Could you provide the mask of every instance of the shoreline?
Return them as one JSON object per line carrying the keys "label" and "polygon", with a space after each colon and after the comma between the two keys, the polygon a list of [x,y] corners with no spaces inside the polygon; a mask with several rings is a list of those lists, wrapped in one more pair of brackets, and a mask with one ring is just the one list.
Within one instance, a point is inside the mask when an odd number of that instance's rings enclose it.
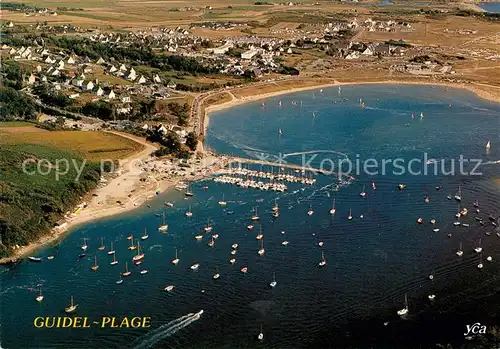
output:
{"label": "shoreline", "polygon": [[[383,80],[385,81],[369,81],[343,82],[337,81],[330,83],[322,83],[315,85],[306,86],[289,89],[280,90],[251,96],[241,97],[240,98],[236,97],[232,100],[224,103],[205,106],[203,113],[203,129],[202,133],[205,134],[209,123],[209,114],[216,111],[219,111],[243,104],[277,96],[322,88],[326,88],[338,86],[353,85],[385,84],[404,85],[430,85],[464,89],[474,93],[477,97],[487,100],[491,102],[500,103],[500,95],[496,96],[486,91],[482,90],[472,83],[468,84],[462,83],[422,81]],[[230,93],[232,90],[222,92]]]}

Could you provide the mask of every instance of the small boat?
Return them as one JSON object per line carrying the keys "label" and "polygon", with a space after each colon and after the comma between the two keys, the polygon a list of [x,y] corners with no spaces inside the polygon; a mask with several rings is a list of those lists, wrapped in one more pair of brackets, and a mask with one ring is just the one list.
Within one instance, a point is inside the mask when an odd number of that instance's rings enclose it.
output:
{"label": "small boat", "polygon": [[105,249],[104,242],[103,238],[101,236],[101,244],[98,248],[99,251],[101,251]]}
{"label": "small boat", "polygon": [[213,247],[214,247],[215,243],[213,236],[212,236],[211,240],[208,242],[208,246]]}
{"label": "small boat", "polygon": [[324,256],[324,252],[322,252],[322,256],[321,260],[318,265],[321,267],[325,266],[327,263],[327,262]]}
{"label": "small boat", "polygon": [[420,216],[417,220],[418,225],[419,224],[422,224],[423,222],[423,220]]}
{"label": "small boat", "polygon": [[206,233],[211,232],[213,228],[210,223],[210,219],[207,219],[207,224],[204,228],[204,230]]}
{"label": "small boat", "polygon": [[481,241],[481,239],[479,239],[479,241],[478,246],[473,250],[477,253],[478,253],[482,252]]}
{"label": "small boat", "polygon": [[190,268],[192,269],[190,270],[196,270],[198,269],[200,265],[199,263],[197,263],[193,264]]}
{"label": "small boat", "polygon": [[270,287],[274,288],[277,284],[275,277],[275,273],[273,273],[273,280],[270,284],[269,283]]}
{"label": "small boat", "polygon": [[479,208],[479,204],[477,200],[474,200],[473,202],[473,206],[477,208],[478,206]]}
{"label": "small boat", "polygon": [[439,228],[435,228],[434,230],[433,228],[433,232],[438,232],[441,230]]}
{"label": "small boat", "polygon": [[133,239],[133,235],[132,234],[128,236],[127,239],[128,240],[132,240]]}
{"label": "small boat", "polygon": [[81,254],[77,257],[80,258],[80,259],[86,257],[86,254],[84,253]]}
{"label": "small boat", "polygon": [[179,261],[179,259],[177,253],[177,249],[175,249],[175,257],[172,261],[172,264],[177,265]]}
{"label": "small boat", "polygon": [[144,275],[148,273],[148,270],[146,269],[142,270],[140,272],[141,275]]}
{"label": "small boat", "polygon": [[166,206],[171,208],[175,206],[174,205],[172,202],[165,202],[165,204]]}
{"label": "small boat", "polygon": [[257,236],[256,237],[257,240],[261,240],[263,237],[262,231],[260,227],[260,230]]}
{"label": "small boat", "polygon": [[106,253],[109,255],[115,254],[115,250],[113,248],[113,242],[111,242],[110,250]]}
{"label": "small boat", "polygon": [[248,269],[245,265],[244,267],[241,268],[241,272],[243,273],[247,273]]}
{"label": "small boat", "polygon": [[233,264],[234,264],[236,260],[237,259],[233,258],[231,260],[230,258],[230,263]]}
{"label": "small boat", "polygon": [[194,196],[193,192],[191,192],[190,187],[189,185],[186,190],[185,195],[186,197],[190,197]]}
{"label": "small boat", "polygon": [[491,149],[491,143],[492,142],[488,141],[485,147],[487,152],[488,151]]}
{"label": "small boat", "polygon": [[248,225],[247,228],[249,230],[253,230],[254,229],[254,225]]}
{"label": "small boat", "polygon": [[261,241],[261,247],[259,251],[258,252],[259,255],[264,255],[265,251],[263,244],[263,239],[259,240]]}
{"label": "small boat", "polygon": [[452,199],[451,195],[448,195],[447,198],[448,200],[452,200]]}
{"label": "small boat", "polygon": [[224,198],[224,194],[223,193],[222,200],[221,200],[217,203],[221,206],[226,206],[227,204],[227,203]]}
{"label": "small boat", "polygon": [[470,224],[466,223],[465,223],[460,224],[464,227],[470,227]]}
{"label": "small boat", "polygon": [[118,264],[118,261],[116,259],[116,254],[113,254],[113,261],[109,263],[111,264],[109,265],[114,265]]}
{"label": "small boat", "polygon": [[33,262],[40,262],[43,260],[39,257],[29,256],[28,259]]}
{"label": "small boat", "polygon": [[399,316],[403,316],[408,314],[409,310],[408,305],[407,296],[405,293],[405,306],[404,308],[397,311],[397,313]]}
{"label": "small boat", "polygon": [[477,266],[478,269],[482,269],[483,268],[482,257],[482,253],[480,253],[480,261],[478,265]]}
{"label": "small boat", "polygon": [[147,232],[146,228],[145,228],[143,236],[140,238],[143,240],[145,240],[149,238],[149,234],[148,236]]}
{"label": "small boat", "polygon": [[142,260],[138,260],[134,262],[135,265],[139,265],[142,264],[143,261]]}
{"label": "small boat", "polygon": [[48,261],[49,260],[53,260],[55,257],[51,255],[52,256],[47,256]]}
{"label": "small boat", "polygon": [[425,202],[428,203],[432,200],[429,199],[431,198],[427,196],[425,199]]}
{"label": "small boat", "polygon": [[429,300],[433,301],[435,299],[435,295],[433,294],[429,295],[428,296]]}
{"label": "small boat", "polygon": [[38,296],[36,297],[36,301],[39,302],[41,302],[44,298],[44,296],[42,294],[42,289],[40,286],[40,292]]}
{"label": "small boat", "polygon": [[460,212],[461,216],[466,216],[468,213],[468,209],[464,207]]}
{"label": "small boat", "polygon": [[488,231],[484,233],[486,234],[484,235],[490,236],[491,234],[492,233]]}
{"label": "small boat", "polygon": [[436,225],[436,220],[435,219],[431,219],[430,222],[430,223],[434,225],[435,223]]}
{"label": "small boat", "polygon": [[186,211],[185,216],[190,217],[192,217],[193,214],[191,210],[191,206],[189,206],[189,208],[187,212]]}
{"label": "small boat", "polygon": [[86,240],[84,237],[83,242],[83,243],[81,247],[82,250],[85,251],[87,250],[88,246],[86,242]]}
{"label": "small boat", "polygon": [[439,185],[434,188],[438,191],[441,189],[442,189],[443,186],[441,185]]}
{"label": "small boat", "polygon": [[195,238],[197,240],[202,240],[203,236],[201,235],[196,235]]}
{"label": "small boat", "polygon": [[401,190],[405,189],[406,187],[406,185],[404,184],[398,184],[398,189]]}
{"label": "small boat", "polygon": [[372,182],[372,190],[376,190],[376,187],[375,182]]}
{"label": "small boat", "polygon": [[493,261],[492,256],[488,256],[487,259],[488,262],[492,262]]}
{"label": "small boat", "polygon": [[263,340],[264,337],[262,329],[262,325],[261,324],[261,328],[260,332],[257,337],[259,341],[260,340]]}
{"label": "small boat", "polygon": [[71,296],[70,304],[69,306],[65,308],[65,312],[67,313],[71,313],[75,312],[78,306],[79,305],[75,304],[74,305],[73,296]]}
{"label": "small boat", "polygon": [[364,198],[365,198],[366,194],[365,189],[365,185],[363,185],[363,189],[361,193],[360,194],[361,197]]}
{"label": "small boat", "polygon": [[131,275],[131,273],[128,269],[128,264],[126,261],[126,266],[125,270],[122,274],[122,276],[126,277],[130,275]]}
{"label": "small boat", "polygon": [[272,214],[273,217],[275,218],[279,217],[279,211],[273,211]]}
{"label": "small boat", "polygon": [[456,251],[456,255],[460,257],[464,255],[463,254],[462,242],[460,242],[460,246],[457,252]]}
{"label": "small boat", "polygon": [[233,250],[234,249],[238,248],[238,244],[236,243],[232,245]]}
{"label": "small boat", "polygon": [[336,211],[335,202],[335,197],[333,200],[332,207],[329,211],[330,215],[335,215]]}
{"label": "small boat", "polygon": [[144,258],[144,253],[142,253],[139,242],[137,242],[137,254],[132,258],[134,262],[141,260]]}
{"label": "small boat", "polygon": [[231,255],[236,255],[237,251],[238,250],[232,250],[231,253]]}
{"label": "small boat", "polygon": [[219,275],[218,271],[216,267],[216,272],[213,276],[212,278],[215,280],[218,280],[220,277],[220,273]]}
{"label": "small boat", "polygon": [[162,216],[162,225],[159,226],[158,230],[161,232],[166,232],[168,229],[168,224],[166,224],[165,219],[165,214],[163,211]]}
{"label": "small boat", "polygon": [[308,210],[307,213],[308,216],[312,216],[314,213],[314,212],[311,205],[310,205]]}
{"label": "small boat", "polygon": [[123,282],[123,280],[121,274],[120,275],[119,281],[118,279],[115,283],[118,284],[122,284]]}
{"label": "small boat", "polygon": [[165,287],[164,290],[165,291],[170,292],[174,290],[175,286],[173,285],[169,285]]}
{"label": "small boat", "polygon": [[482,218],[477,216],[475,217],[474,217],[476,221],[482,221]]}
{"label": "small boat", "polygon": [[456,195],[454,196],[455,200],[456,200],[460,202],[462,200],[461,191],[461,186],[459,185],[458,191]]}
{"label": "small boat", "polygon": [[350,209],[349,211],[348,220],[352,220],[353,218],[352,214],[352,210]]}
{"label": "small boat", "polygon": [[290,242],[286,240],[281,243],[283,246],[287,246],[289,243]]}
{"label": "small boat", "polygon": [[91,266],[91,270],[96,271],[98,270],[99,266],[97,262],[97,256],[95,256],[95,260],[94,265]]}
{"label": "small boat", "polygon": [[458,221],[456,221],[452,224],[455,226],[458,226],[462,224]]}
{"label": "small boat", "polygon": [[256,221],[260,219],[260,218],[257,213],[257,207],[254,208],[254,213],[251,218],[252,221]]}
{"label": "small boat", "polygon": [[434,279],[434,275],[432,274],[430,274],[429,277],[430,280],[433,280]]}
{"label": "small boat", "polygon": [[274,205],[272,209],[272,211],[278,211],[279,209],[279,207],[277,203],[277,202],[276,198],[275,201]]}
{"label": "small boat", "polygon": [[424,116],[423,112],[421,112],[420,115],[420,120],[423,120]]}

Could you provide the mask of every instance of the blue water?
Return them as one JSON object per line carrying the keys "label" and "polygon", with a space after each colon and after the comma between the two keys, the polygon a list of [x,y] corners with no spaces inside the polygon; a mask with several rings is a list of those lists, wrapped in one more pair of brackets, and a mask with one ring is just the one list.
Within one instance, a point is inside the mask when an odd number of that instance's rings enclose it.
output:
{"label": "blue water", "polygon": [[[466,323],[498,324],[500,307],[494,292],[500,288],[500,239],[486,217],[490,214],[500,215],[500,164],[481,165],[482,175],[394,175],[390,165],[386,174],[350,174],[356,179],[349,185],[342,185],[336,175],[315,175],[317,182],[312,186],[289,184],[286,193],[243,189],[207,180],[192,184],[193,198],[186,200],[181,192],[171,191],[135,211],[76,228],[57,245],[44,248],[38,256],[56,255],[55,259],[36,263],[25,261],[1,270],[1,346],[8,348],[59,347],[64,348],[121,348],[125,347],[192,348],[319,348],[336,347],[419,348],[435,343],[462,343]],[[400,158],[405,162],[425,156],[450,161],[460,157],[494,162],[500,160],[500,105],[480,99],[467,91],[428,86],[362,85],[323,89],[279,96],[211,114],[206,145],[221,153],[258,158],[305,152],[306,161],[317,154],[311,164],[317,166],[342,158],[379,161]],[[95,320],[102,316],[152,316],[153,329],[35,329],[32,324],[35,316],[62,316],[71,295],[79,305],[77,314]],[[142,266],[133,266],[126,235],[140,236],[146,227],[150,237],[141,243],[147,256]],[[454,195],[461,184],[463,205],[469,207],[469,215],[460,221],[470,223],[470,228],[453,226],[458,204],[445,198],[449,194]],[[255,231],[246,230],[254,206],[258,206],[266,253],[258,257],[259,244]],[[220,236],[213,248],[207,246],[209,236],[199,243],[193,237],[201,232],[209,217]],[[103,236],[107,247],[112,240],[120,264],[111,267],[108,254],[96,251]],[[403,306],[405,292],[409,297],[410,315],[406,321],[398,318],[395,312]],[[472,200],[479,200],[481,213],[487,225],[482,227],[474,219]],[[154,215],[166,211],[169,228],[167,235],[156,231],[161,219]],[[473,250],[481,237],[485,268],[478,270],[479,257]],[[127,261],[132,274],[120,285],[114,284]],[[88,257],[79,260],[81,240],[88,237]],[[274,221],[269,210],[277,198],[282,214]],[[229,264],[232,243],[239,243],[235,265]],[[42,283],[45,297],[40,305],[34,300]],[[284,161],[301,164],[301,155],[288,155]],[[101,266],[97,272],[90,271],[95,253]],[[333,217],[327,213],[335,196],[337,212]],[[434,233],[428,221],[435,217],[440,232]],[[328,263],[324,268],[317,267],[323,250]],[[185,315],[205,310],[199,321]],[[255,341],[262,325],[265,337],[262,343]],[[176,267],[171,262],[177,247],[180,261]],[[268,286],[275,272],[278,284],[273,290]],[[465,252],[462,258],[455,255],[461,241]],[[162,290],[169,283],[177,287],[171,294]],[[217,203],[223,196],[229,204],[223,209]],[[184,214],[190,204],[194,215],[189,219]],[[486,141],[492,140],[492,151],[485,153]],[[165,208],[164,201],[175,201],[175,208]],[[201,263],[198,271],[189,270],[192,263]],[[431,304],[426,295],[436,293],[436,300]],[[211,280],[216,270],[222,275],[218,281]],[[310,206],[316,211],[312,217],[305,214]],[[367,193],[365,200],[359,196],[364,185]],[[399,182],[408,185],[402,192],[397,189]],[[244,264],[250,270],[245,275],[239,271]],[[424,225],[416,225],[417,217],[424,217]],[[291,243],[285,247],[280,244],[285,237]],[[150,271],[145,276],[138,273],[144,267]],[[355,219],[346,220],[351,208]],[[487,255],[493,256],[494,263],[485,261]]]}
{"label": "blue water", "polygon": [[495,13],[500,13],[500,2],[486,2],[482,3],[480,3],[477,5],[488,12]]}

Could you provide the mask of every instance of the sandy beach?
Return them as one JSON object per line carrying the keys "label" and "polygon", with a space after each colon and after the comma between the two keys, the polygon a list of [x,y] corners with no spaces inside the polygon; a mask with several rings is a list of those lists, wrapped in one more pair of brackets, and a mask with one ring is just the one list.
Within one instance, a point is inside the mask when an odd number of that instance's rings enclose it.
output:
{"label": "sandy beach", "polygon": [[[433,85],[454,88],[460,88],[468,90],[474,93],[481,98],[494,102],[500,103],[500,87],[498,87],[498,94],[493,94],[480,88],[480,84],[453,83],[429,81],[411,81],[389,80],[382,81],[371,81],[345,82],[335,81],[331,83],[320,83],[316,85],[312,85],[303,87],[299,87],[291,89],[281,90],[239,98],[236,97],[231,93],[233,98],[231,101],[219,104],[206,106],[204,110],[203,121],[204,128],[203,133],[206,133],[209,121],[209,113],[222,110],[246,103],[264,99],[280,95],[310,90],[337,86],[354,85],[369,84],[422,85]],[[232,92],[230,90],[225,92]],[[486,85],[490,87],[494,86]]]}
{"label": "sandy beach", "polygon": [[[16,249],[14,255],[0,259],[0,264],[11,263],[28,256],[44,245],[55,242],[76,227],[88,222],[126,212],[142,206],[150,199],[155,197],[157,192],[162,193],[183,181],[191,181],[203,178],[207,174],[201,174],[181,176],[169,176],[162,173],[145,172],[140,168],[149,161],[153,161],[150,155],[157,147],[135,136],[118,132],[111,132],[124,137],[128,138],[142,144],[145,148],[140,152],[132,155],[125,159],[120,160],[120,166],[119,173],[112,178],[108,179],[96,189],[89,193],[83,200],[86,204],[85,208],[80,209],[65,217],[65,223],[51,230],[51,232],[31,244]],[[214,156],[207,156],[202,167],[216,169],[219,159]],[[153,160],[160,163],[160,160]]]}

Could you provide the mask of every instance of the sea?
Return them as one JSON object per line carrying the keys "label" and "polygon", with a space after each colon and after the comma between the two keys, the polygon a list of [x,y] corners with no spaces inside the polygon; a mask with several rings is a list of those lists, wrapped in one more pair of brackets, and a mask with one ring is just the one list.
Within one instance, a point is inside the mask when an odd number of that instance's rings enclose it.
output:
{"label": "sea", "polygon": [[[0,343],[3,348],[390,348],[434,348],[437,344],[478,348],[480,343],[489,343],[485,348],[498,346],[500,338],[477,333],[464,335],[473,324],[481,323],[490,332],[500,326],[500,231],[488,217],[500,215],[500,105],[480,98],[465,90],[433,85],[350,85],[305,91],[268,98],[211,113],[205,145],[221,154],[282,163],[278,166],[238,164],[241,168],[317,179],[313,185],[288,182],[284,193],[248,188],[212,181],[218,174],[189,186],[195,196],[186,198],[183,191],[169,190],[133,211],[79,226],[54,244],[36,252],[42,263],[24,261],[0,268]],[[36,328],[33,321],[38,317],[63,316],[72,296],[78,307],[75,315],[89,318],[90,328]],[[99,324],[103,316],[116,318],[151,317],[151,328],[102,328]],[[146,256],[140,266],[133,265],[129,234],[139,240],[146,230],[150,238],[139,241]],[[212,236],[202,232],[208,221],[219,236],[213,247],[207,246]],[[287,163],[325,170],[321,173],[303,172],[286,168]],[[164,212],[169,226],[167,234],[157,231]],[[118,264],[110,265],[112,258],[107,252],[112,241]],[[116,284],[127,263],[132,274]],[[400,317],[396,312],[405,307],[405,294],[408,301],[408,316]],[[272,217],[271,210],[275,202],[280,206],[280,217]],[[466,206],[469,215],[456,219],[455,213]],[[88,246],[85,257],[79,258],[84,237]],[[44,297],[42,303],[35,300],[41,286]],[[256,209],[261,219],[256,223],[250,220]],[[163,291],[166,285],[175,285],[173,292]],[[178,265],[171,264],[177,248]],[[230,254],[234,243],[238,244],[236,255]],[[96,257],[100,269],[91,271]],[[264,236],[262,242],[255,238],[260,230]],[[460,191],[461,203],[452,198]],[[462,243],[464,256],[456,255]],[[278,284],[273,289],[269,284],[274,278]],[[323,255],[328,264],[319,267]],[[102,237],[106,248],[99,252]],[[335,215],[328,213],[335,203]],[[198,271],[189,268],[199,262]],[[476,199],[480,212],[472,205]],[[482,253],[473,251],[481,245]],[[264,255],[257,254],[263,245]],[[262,330],[263,340],[256,339]],[[184,215],[190,208],[192,217]],[[491,141],[489,152],[484,146]]]}
{"label": "sea", "polygon": [[500,2],[480,2],[482,3],[478,3],[478,6],[490,13],[500,13]]}

